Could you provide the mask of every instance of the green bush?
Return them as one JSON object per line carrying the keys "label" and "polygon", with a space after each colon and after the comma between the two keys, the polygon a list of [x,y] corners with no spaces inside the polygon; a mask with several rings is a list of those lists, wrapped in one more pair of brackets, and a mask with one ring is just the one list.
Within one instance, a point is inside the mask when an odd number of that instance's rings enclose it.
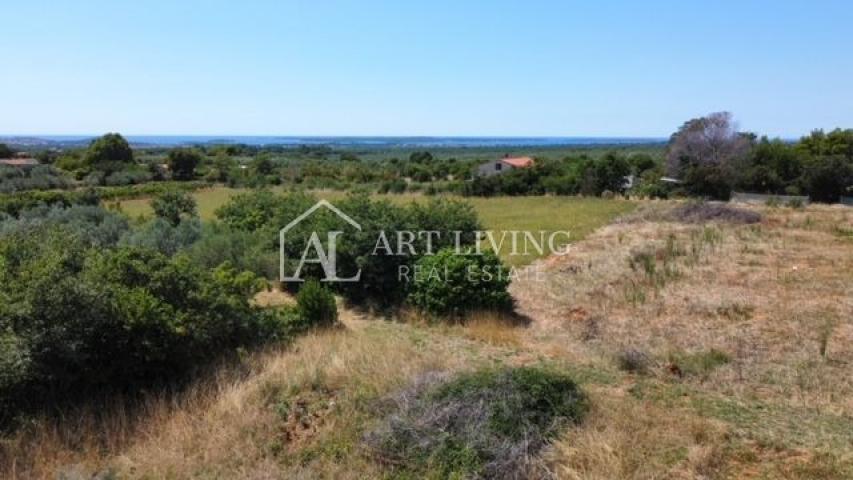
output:
{"label": "green bush", "polygon": [[301,288],[297,295],[298,310],[302,320],[307,327],[327,327],[335,325],[337,322],[338,314],[335,299],[332,293],[315,280],[308,280]]}
{"label": "green bush", "polygon": [[510,310],[512,306],[512,299],[507,290],[510,281],[509,272],[494,253],[487,251],[479,255],[458,253],[452,248],[446,248],[434,255],[422,257],[415,265],[410,278],[412,283],[408,301],[422,310],[437,315],[460,315],[473,310]]}
{"label": "green bush", "polygon": [[389,402],[397,407],[387,412],[385,420],[364,439],[375,454],[394,467],[396,475],[417,478],[522,478],[531,474],[531,460],[563,426],[580,422],[588,410],[587,398],[580,389],[568,376],[552,370],[534,367],[523,367],[488,370],[464,374],[448,381],[436,376],[423,378],[411,389],[399,393]]}

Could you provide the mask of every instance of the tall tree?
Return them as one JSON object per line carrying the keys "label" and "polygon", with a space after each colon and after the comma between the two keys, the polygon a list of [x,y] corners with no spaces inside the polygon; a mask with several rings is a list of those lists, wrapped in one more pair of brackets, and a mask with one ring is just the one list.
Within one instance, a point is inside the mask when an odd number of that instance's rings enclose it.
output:
{"label": "tall tree", "polygon": [[704,117],[693,119],[686,122],[671,136],[667,150],[666,164],[668,174],[679,177],[687,167],[694,166],[706,166],[731,167],[737,161],[743,159],[750,147],[750,137],[737,131],[736,125],[733,121],[732,116],[729,112],[717,112]]}
{"label": "tall tree", "polygon": [[0,143],[0,158],[4,159],[13,157],[14,152],[5,144]]}
{"label": "tall tree", "polygon": [[201,162],[201,156],[196,150],[179,148],[169,151],[167,162],[172,173],[174,179],[179,180],[191,180],[194,176],[196,166]]}
{"label": "tall tree", "polygon": [[87,164],[96,166],[100,164],[115,163],[129,163],[133,162],[133,152],[129,144],[124,137],[117,133],[108,133],[94,140],[89,146],[85,156],[85,160]]}
{"label": "tall tree", "polygon": [[687,191],[694,195],[725,199],[729,198],[738,165],[744,162],[755,136],[738,132],[729,112],[717,112],[706,116],[687,121],[671,137],[667,150],[666,164],[667,172],[670,176],[681,178]]}

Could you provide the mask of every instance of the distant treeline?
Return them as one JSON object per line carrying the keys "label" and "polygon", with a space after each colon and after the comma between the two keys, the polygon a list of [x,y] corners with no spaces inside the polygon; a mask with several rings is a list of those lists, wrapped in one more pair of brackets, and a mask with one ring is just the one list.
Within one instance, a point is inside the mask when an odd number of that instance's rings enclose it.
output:
{"label": "distant treeline", "polygon": [[[40,152],[37,157],[43,165],[27,169],[0,166],[0,193],[34,190],[135,185],[158,181],[203,181],[237,187],[257,188],[273,185],[287,185],[307,189],[322,188],[387,193],[419,191],[429,194],[446,192],[478,196],[505,195],[607,195],[626,194],[643,197],[694,196],[728,200],[733,190],[773,194],[809,195],[814,201],[834,202],[844,195],[853,195],[853,130],[815,131],[793,143],[737,131],[729,113],[716,113],[685,122],[664,146],[649,145],[557,148],[513,153],[531,155],[536,159],[531,168],[516,169],[488,177],[475,176],[477,165],[504,155],[492,149],[402,150],[373,151],[339,150],[324,145],[294,147],[280,146],[216,145],[187,148],[133,150],[120,134],[106,134],[84,149]],[[0,145],[0,154],[11,155],[11,150]]]}

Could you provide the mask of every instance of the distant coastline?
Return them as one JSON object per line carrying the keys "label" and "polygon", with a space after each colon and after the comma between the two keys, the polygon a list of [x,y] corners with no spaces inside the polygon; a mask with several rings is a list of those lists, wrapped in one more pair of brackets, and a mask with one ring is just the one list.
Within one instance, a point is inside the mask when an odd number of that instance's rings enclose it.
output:
{"label": "distant coastline", "polygon": [[[658,144],[666,142],[667,138],[639,137],[531,137],[415,136],[404,137],[388,136],[246,136],[162,135],[125,135],[129,142],[135,147],[168,147],[198,145],[241,144],[256,146],[279,146],[324,145],[341,148],[478,148],[501,147],[550,147]],[[24,146],[40,146],[51,147],[87,145],[97,135],[0,135],[0,143]]]}

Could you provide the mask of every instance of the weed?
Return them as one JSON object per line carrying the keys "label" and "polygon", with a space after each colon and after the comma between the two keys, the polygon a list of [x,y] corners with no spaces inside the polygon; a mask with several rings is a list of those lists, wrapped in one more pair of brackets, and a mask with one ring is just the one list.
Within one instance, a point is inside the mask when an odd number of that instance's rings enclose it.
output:
{"label": "weed", "polygon": [[829,342],[836,327],[837,322],[833,316],[826,316],[823,322],[819,327],[818,331],[819,351],[821,357],[826,358]]}
{"label": "weed", "polygon": [[685,375],[707,378],[713,370],[723,365],[728,364],[731,360],[729,355],[719,350],[713,348],[706,351],[701,351],[693,353],[685,353],[681,352],[670,355],[670,363],[680,372]]}
{"label": "weed", "polygon": [[734,321],[742,321],[750,319],[755,309],[755,307],[751,305],[747,305],[735,302],[717,306],[716,313],[721,316]]}
{"label": "weed", "polygon": [[628,372],[641,374],[647,372],[650,362],[649,356],[644,352],[635,348],[629,347],[618,352],[616,356],[616,361],[619,369]]}

